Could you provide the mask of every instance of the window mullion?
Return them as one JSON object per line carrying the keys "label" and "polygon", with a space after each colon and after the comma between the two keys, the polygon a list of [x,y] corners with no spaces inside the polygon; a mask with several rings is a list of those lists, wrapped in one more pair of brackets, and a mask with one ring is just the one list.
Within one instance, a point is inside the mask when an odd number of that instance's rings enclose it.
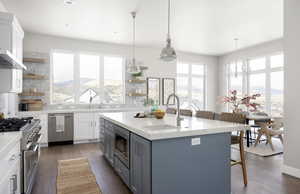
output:
{"label": "window mullion", "polygon": [[265,90],[266,96],[266,108],[265,108],[268,114],[269,113],[270,115],[271,111],[271,61],[269,56],[268,55],[266,62],[267,63],[266,66],[266,86]]}
{"label": "window mullion", "polygon": [[188,78],[189,82],[188,86],[189,102],[188,101],[189,107],[191,107],[192,103],[192,71],[191,73],[192,69],[192,65],[190,63],[189,65],[189,74]]}
{"label": "window mullion", "polygon": [[75,104],[79,104],[80,98],[79,100],[80,92],[80,57],[79,53],[75,53],[74,56],[74,76],[73,74],[74,78],[74,102]]}
{"label": "window mullion", "polygon": [[99,63],[100,66],[99,71],[100,69],[99,76],[100,74],[99,82],[100,82],[99,84],[100,88],[99,90],[100,104],[102,104],[104,99],[104,56],[99,56],[99,61],[100,65]]}

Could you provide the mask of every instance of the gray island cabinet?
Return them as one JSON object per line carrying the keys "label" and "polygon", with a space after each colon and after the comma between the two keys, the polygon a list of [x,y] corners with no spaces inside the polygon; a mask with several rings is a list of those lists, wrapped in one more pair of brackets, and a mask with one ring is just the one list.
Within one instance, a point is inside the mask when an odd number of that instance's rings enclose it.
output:
{"label": "gray island cabinet", "polygon": [[[231,131],[247,129],[247,125],[234,124],[225,122],[193,119],[185,118],[181,128],[163,128],[167,124],[171,126],[175,121],[175,117],[169,116],[163,120],[149,119],[137,119],[133,118],[133,113],[107,113],[102,115],[104,135],[104,156],[134,194],[231,194],[230,153],[230,139]],[[208,131],[208,126],[214,126],[215,132]],[[202,127],[203,131],[193,130],[194,127]],[[160,129],[156,129],[152,126],[164,126]],[[224,130],[220,130],[220,126],[223,126]]]}

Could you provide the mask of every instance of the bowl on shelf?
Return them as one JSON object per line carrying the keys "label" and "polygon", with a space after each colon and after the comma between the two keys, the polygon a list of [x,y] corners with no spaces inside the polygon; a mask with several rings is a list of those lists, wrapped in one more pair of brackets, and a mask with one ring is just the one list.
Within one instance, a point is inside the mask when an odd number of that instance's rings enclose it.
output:
{"label": "bowl on shelf", "polygon": [[153,113],[156,118],[159,119],[163,119],[165,115],[165,112],[161,111],[156,111]]}

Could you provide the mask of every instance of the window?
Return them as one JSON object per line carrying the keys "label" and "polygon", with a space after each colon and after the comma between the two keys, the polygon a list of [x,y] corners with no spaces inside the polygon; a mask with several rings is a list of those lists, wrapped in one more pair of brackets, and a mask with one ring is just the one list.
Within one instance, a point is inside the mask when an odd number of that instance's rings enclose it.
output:
{"label": "window", "polygon": [[238,90],[238,95],[253,94],[258,93],[262,95],[261,97],[257,99],[257,102],[261,104],[260,110],[276,116],[283,114],[283,101],[284,79],[283,75],[284,55],[282,54],[268,56],[248,60],[244,60],[243,62],[238,62],[237,70],[238,74],[235,74],[236,67],[233,63],[228,65],[228,90]]}
{"label": "window", "polygon": [[205,107],[205,65],[192,64],[184,63],[178,63],[177,66],[177,94],[179,95],[181,102],[181,107],[196,110],[204,109]]}
{"label": "window", "polygon": [[124,104],[124,63],[122,57],[112,57],[93,54],[81,54],[58,52],[52,52],[52,66],[51,97],[51,104],[64,104],[68,103],[77,104],[86,104],[90,103],[97,104],[101,103],[110,104]]}
{"label": "window", "polygon": [[[74,103],[74,55],[69,53],[53,53],[53,75],[52,80],[53,78],[52,91],[52,102],[56,104],[67,103]],[[68,69],[68,71],[65,70]]]}
{"label": "window", "polygon": [[120,104],[124,103],[124,94],[123,96],[124,91],[123,84],[124,86],[123,75],[123,60],[122,58],[112,57],[104,57],[104,103],[109,104]]}
{"label": "window", "polygon": [[100,63],[99,56],[91,55],[79,54],[80,60],[80,72],[80,86],[79,103],[89,103],[91,98],[93,104],[94,103],[100,103],[99,93],[100,91]]}

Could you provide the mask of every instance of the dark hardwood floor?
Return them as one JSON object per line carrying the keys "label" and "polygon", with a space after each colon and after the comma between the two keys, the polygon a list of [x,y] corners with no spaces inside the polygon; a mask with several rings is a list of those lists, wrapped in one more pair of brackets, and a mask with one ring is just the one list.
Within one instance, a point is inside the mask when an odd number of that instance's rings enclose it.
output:
{"label": "dark hardwood floor", "polygon": [[[47,148],[42,148],[41,153],[40,164],[35,185],[34,186],[32,194],[56,194],[57,160],[61,160],[82,157],[86,157],[90,160],[91,167],[104,194],[131,194],[131,193],[112,169],[107,163],[103,157],[99,144],[80,144],[76,145],[59,146]],[[281,174],[280,170],[283,158],[282,155],[265,158],[255,156],[251,154],[247,154],[247,165],[249,182],[247,187],[244,187],[242,177],[241,169],[238,165],[232,168],[232,194],[300,194],[300,180],[298,179]],[[238,153],[234,151],[233,155],[237,155]]]}

